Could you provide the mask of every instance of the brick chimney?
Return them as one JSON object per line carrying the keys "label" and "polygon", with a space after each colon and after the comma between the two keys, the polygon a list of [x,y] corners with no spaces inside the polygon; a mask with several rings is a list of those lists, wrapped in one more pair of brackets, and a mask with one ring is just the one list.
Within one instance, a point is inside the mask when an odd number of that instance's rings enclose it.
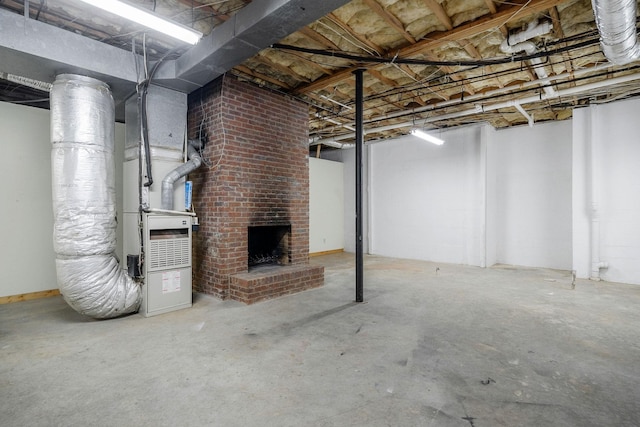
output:
{"label": "brick chimney", "polygon": [[[207,143],[203,153],[209,163],[188,177],[193,181],[193,202],[200,221],[199,231],[194,233],[193,272],[194,289],[223,299],[231,298],[247,304],[323,285],[324,267],[309,266],[309,180],[308,157],[308,108],[304,103],[228,76],[223,76],[189,95],[188,133],[191,138],[201,137]],[[251,233],[252,247],[269,248],[270,242],[255,242],[259,239],[273,239],[273,249],[260,249],[261,253],[249,255],[249,237]]]}

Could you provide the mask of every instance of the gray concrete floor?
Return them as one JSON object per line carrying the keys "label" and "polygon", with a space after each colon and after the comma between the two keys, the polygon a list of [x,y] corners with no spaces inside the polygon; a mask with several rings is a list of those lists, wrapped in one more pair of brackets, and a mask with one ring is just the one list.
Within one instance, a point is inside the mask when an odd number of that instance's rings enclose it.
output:
{"label": "gray concrete floor", "polygon": [[354,304],[353,255],[341,254],[312,259],[326,266],[325,287],[249,306],[196,294],[193,308],[148,318],[137,315],[106,321],[93,321],[76,314],[58,297],[0,306],[0,425],[5,426],[552,426],[640,426],[640,286],[578,280],[573,291],[569,272],[501,266],[487,269],[374,257],[366,257],[365,304]]}

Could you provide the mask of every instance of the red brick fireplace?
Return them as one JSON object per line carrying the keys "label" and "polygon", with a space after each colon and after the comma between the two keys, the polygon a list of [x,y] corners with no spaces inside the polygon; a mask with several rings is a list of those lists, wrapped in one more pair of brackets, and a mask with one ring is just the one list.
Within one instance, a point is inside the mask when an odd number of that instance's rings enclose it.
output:
{"label": "red brick fireplace", "polygon": [[324,267],[309,266],[309,247],[308,127],[307,106],[301,102],[225,75],[189,96],[189,134],[193,139],[201,135],[206,144],[203,155],[211,165],[204,165],[188,178],[193,181],[193,202],[200,221],[199,231],[194,234],[193,267],[193,283],[196,290],[225,299],[229,298],[248,303],[292,293],[323,285]]}

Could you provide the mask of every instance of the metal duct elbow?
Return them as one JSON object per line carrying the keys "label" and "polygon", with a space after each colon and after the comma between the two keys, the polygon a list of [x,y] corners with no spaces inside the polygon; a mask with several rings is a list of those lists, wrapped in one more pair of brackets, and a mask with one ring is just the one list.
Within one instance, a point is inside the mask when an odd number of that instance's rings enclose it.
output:
{"label": "metal duct elbow", "polygon": [[600,33],[600,41],[603,52],[609,61],[615,64],[622,65],[632,62],[640,58],[640,47],[638,41],[636,30],[636,13],[637,7],[636,0],[591,0],[597,26]]}
{"label": "metal duct elbow", "polygon": [[56,270],[59,289],[67,303],[78,312],[99,319],[111,318],[138,311],[141,300],[141,288],[121,269],[115,256],[116,238],[114,116],[114,102],[108,86],[101,81],[81,76],[64,74],[57,77],[51,90],[52,189],[54,221],[54,249],[56,253]]}
{"label": "metal duct elbow", "polygon": [[174,210],[173,203],[174,185],[176,181],[192,172],[201,166],[202,160],[199,151],[201,148],[201,141],[197,140],[189,140],[187,146],[187,157],[189,160],[168,173],[162,181],[161,192],[161,203],[162,209],[169,210]]}

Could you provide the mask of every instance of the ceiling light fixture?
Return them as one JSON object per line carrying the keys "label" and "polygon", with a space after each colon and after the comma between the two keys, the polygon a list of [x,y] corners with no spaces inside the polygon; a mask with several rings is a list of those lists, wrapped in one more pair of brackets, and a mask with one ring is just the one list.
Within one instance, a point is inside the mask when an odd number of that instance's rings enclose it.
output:
{"label": "ceiling light fixture", "polygon": [[352,108],[351,106],[344,104],[333,99],[325,95],[320,95],[321,98],[325,99],[330,102],[334,103],[344,108],[351,110]]}
{"label": "ceiling light fixture", "polygon": [[419,129],[412,129],[410,133],[415,136],[422,139],[430,142],[436,145],[442,145],[445,141],[441,139],[433,136]]}
{"label": "ceiling light fixture", "polygon": [[177,23],[172,22],[153,13],[136,7],[118,0],[79,0],[86,3],[129,20],[177,39],[190,44],[195,44],[203,37],[202,33]]}

